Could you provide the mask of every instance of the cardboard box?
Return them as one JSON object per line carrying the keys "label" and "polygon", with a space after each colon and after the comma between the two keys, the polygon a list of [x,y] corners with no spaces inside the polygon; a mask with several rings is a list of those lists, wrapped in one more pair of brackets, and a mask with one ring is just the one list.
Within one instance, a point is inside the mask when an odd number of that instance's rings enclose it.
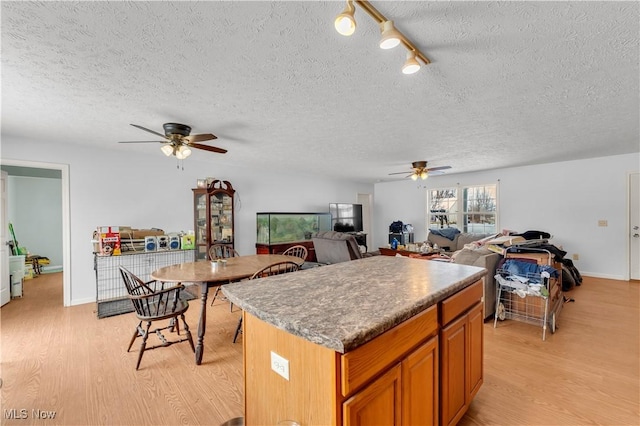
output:
{"label": "cardboard box", "polygon": [[99,241],[99,250],[98,255],[104,256],[121,255],[121,241],[120,236],[119,227],[115,226],[102,226],[98,227]]}
{"label": "cardboard box", "polygon": [[164,231],[160,229],[133,229],[129,227],[119,227],[120,231],[121,239],[143,239],[148,236],[158,236],[165,235]]}

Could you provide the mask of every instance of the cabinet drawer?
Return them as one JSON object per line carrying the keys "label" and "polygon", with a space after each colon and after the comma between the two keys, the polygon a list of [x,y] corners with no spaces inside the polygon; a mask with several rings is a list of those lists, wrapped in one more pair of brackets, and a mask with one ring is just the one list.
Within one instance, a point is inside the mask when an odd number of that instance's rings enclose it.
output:
{"label": "cabinet drawer", "polygon": [[398,360],[414,347],[432,335],[436,334],[438,328],[437,319],[437,304],[420,313],[356,349],[345,354],[340,357],[341,381],[342,396],[348,396],[359,387],[367,382],[386,367]]}
{"label": "cabinet drawer", "polygon": [[480,280],[441,302],[441,306],[440,310],[441,314],[441,325],[444,326],[466,311],[469,308],[480,301],[483,295],[483,291],[482,280]]}

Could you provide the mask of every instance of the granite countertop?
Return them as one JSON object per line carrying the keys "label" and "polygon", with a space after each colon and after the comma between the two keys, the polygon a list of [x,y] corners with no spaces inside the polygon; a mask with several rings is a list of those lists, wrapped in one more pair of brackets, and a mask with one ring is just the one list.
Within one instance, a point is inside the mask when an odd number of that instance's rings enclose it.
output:
{"label": "granite countertop", "polygon": [[299,271],[292,273],[224,285],[221,289],[231,302],[265,322],[315,343],[342,353],[352,350],[480,279],[488,270],[478,267],[402,257],[374,256],[367,258]]}

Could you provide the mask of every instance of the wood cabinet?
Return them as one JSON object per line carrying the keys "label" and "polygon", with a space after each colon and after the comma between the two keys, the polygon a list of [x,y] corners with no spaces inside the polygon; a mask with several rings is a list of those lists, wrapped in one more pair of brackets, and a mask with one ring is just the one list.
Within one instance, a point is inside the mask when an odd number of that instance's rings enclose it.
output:
{"label": "wood cabinet", "polygon": [[[376,424],[397,425],[438,424],[438,335],[437,306],[435,305],[352,351],[342,354],[300,338],[263,322],[248,313],[244,312],[245,390],[245,424],[274,424],[284,419],[292,419],[306,425],[342,424],[351,426]],[[289,361],[289,381],[271,371],[270,355],[272,351]]]}
{"label": "wood cabinet", "polygon": [[378,424],[385,425],[397,425],[401,424],[401,396],[402,392],[401,381],[401,364],[397,364],[391,368],[379,378],[375,380],[364,389],[347,400],[343,405],[344,414],[343,425],[348,426],[362,426]]}
{"label": "wood cabinet", "polygon": [[434,337],[413,351],[400,362],[394,365],[379,377],[346,401],[343,405],[343,425],[348,426],[365,426],[374,424],[397,425],[433,425],[438,423],[438,336]]}
{"label": "wood cabinet", "polygon": [[206,188],[199,188],[193,189],[194,199],[194,227],[196,239],[196,255],[197,259],[208,259],[208,248],[214,244],[223,244],[228,245],[233,248],[234,244],[234,197],[235,191],[230,183],[226,181],[215,180]]}
{"label": "wood cabinet", "polygon": [[441,323],[442,327],[440,335],[441,408],[440,412],[442,425],[456,425],[469,408],[471,401],[478,391],[483,382],[483,309],[480,299],[482,295],[482,283],[481,281],[450,297],[441,303]]}

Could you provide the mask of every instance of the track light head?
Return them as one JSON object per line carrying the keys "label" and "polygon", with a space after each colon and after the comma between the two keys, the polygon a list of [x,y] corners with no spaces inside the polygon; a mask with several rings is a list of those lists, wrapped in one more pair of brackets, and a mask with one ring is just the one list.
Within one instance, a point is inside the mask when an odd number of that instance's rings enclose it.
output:
{"label": "track light head", "polygon": [[392,21],[384,21],[382,29],[382,36],[380,42],[380,48],[385,49],[390,49],[395,47],[400,44],[401,40],[401,36],[399,32],[395,28]]}
{"label": "track light head", "polygon": [[419,63],[416,59],[415,51],[411,50],[407,52],[407,58],[402,68],[402,72],[405,74],[411,74],[415,73],[420,70],[421,67]]}
{"label": "track light head", "polygon": [[345,36],[350,36],[355,32],[356,24],[354,16],[355,10],[353,5],[352,0],[347,0],[347,4],[345,8],[342,13],[337,16],[335,20],[334,25],[338,33]]}

